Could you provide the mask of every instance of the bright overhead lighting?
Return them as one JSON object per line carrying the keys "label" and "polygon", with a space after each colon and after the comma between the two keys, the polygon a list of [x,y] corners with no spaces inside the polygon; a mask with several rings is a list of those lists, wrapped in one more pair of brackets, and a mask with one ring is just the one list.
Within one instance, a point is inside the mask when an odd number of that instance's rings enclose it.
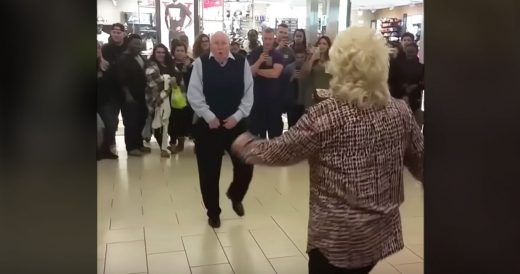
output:
{"label": "bright overhead lighting", "polygon": [[422,1],[416,0],[411,0],[410,3],[411,8],[412,7],[417,6],[415,5],[419,3]]}
{"label": "bright overhead lighting", "polygon": [[358,16],[362,16],[363,14],[363,10],[358,10],[357,13]]}

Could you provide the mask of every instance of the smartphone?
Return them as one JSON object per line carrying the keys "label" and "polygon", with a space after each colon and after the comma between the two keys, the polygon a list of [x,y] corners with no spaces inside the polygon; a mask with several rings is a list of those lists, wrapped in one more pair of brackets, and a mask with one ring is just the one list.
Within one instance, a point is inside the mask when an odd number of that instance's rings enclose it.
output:
{"label": "smartphone", "polygon": [[266,66],[273,66],[273,63],[272,56],[269,56],[267,57],[265,62]]}

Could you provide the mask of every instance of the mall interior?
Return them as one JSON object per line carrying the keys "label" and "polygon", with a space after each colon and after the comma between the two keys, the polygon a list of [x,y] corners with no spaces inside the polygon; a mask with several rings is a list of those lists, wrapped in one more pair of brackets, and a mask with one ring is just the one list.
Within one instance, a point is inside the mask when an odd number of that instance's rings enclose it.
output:
{"label": "mall interior", "polygon": [[[308,273],[307,230],[309,215],[309,168],[306,161],[287,167],[276,168],[256,166],[253,178],[243,204],[246,214],[242,217],[237,216],[225,194],[232,177],[232,167],[229,155],[224,156],[220,181],[221,227],[210,228],[202,200],[196,159],[192,141],[187,141],[185,150],[166,158],[160,156],[161,149],[153,137],[148,144],[152,152],[142,157],[129,157],[125,148],[123,121],[119,121],[115,149],[119,159],[98,161],[98,274],[183,274],[187,273],[200,274],[261,274],[276,273],[281,274]],[[351,26],[366,26],[374,29],[391,41],[398,41],[404,32],[414,33],[419,50],[419,59],[423,62],[424,21],[422,0],[181,0],[175,1],[153,0],[97,0],[98,43],[108,43],[112,24],[119,23],[124,25],[128,34],[137,33],[142,37],[146,47],[142,54],[148,57],[157,43],[168,45],[168,31],[164,17],[166,5],[182,3],[188,10],[184,30],[191,46],[201,33],[210,35],[218,31],[225,31],[236,42],[246,41],[249,29],[260,31],[267,27],[276,28],[282,22],[289,26],[290,38],[295,29],[305,29],[309,45],[314,44],[320,36],[326,35],[333,39],[340,32]],[[405,169],[404,176],[404,190],[405,200],[400,209],[405,247],[399,252],[379,262],[370,274],[424,274],[424,212],[423,185]],[[285,129],[288,121],[284,115]]]}

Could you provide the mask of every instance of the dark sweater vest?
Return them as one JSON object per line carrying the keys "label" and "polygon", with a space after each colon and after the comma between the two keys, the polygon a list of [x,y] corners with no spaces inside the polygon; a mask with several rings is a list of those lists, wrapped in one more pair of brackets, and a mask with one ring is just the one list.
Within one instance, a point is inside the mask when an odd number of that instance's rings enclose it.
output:
{"label": "dark sweater vest", "polygon": [[207,103],[211,111],[216,115],[218,119],[222,120],[226,119],[235,113],[239,107],[244,94],[244,70],[245,58],[234,54],[235,60],[229,58],[224,68],[213,58],[209,59],[209,54],[206,54],[201,57],[203,76],[203,92]]}

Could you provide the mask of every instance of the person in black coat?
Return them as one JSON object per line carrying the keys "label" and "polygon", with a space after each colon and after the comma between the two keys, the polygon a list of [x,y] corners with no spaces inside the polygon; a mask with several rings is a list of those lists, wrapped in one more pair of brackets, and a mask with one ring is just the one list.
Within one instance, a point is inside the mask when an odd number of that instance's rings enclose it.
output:
{"label": "person in black coat", "polygon": [[404,79],[402,67],[402,63],[406,60],[406,55],[402,47],[401,43],[397,42],[390,42],[388,45],[390,49],[390,59],[389,76],[388,83],[390,92],[392,97],[399,99],[403,99],[405,95],[404,84]]}
{"label": "person in black coat", "polygon": [[295,61],[291,63],[284,67],[282,74],[282,91],[285,96],[285,102],[284,111],[287,115],[288,124],[289,128],[293,127],[304,113],[305,111],[305,106],[299,103],[298,97],[300,93],[301,71],[304,64],[306,60],[307,54],[306,48],[299,46],[294,48],[295,56]]}
{"label": "person in black coat", "polygon": [[151,150],[143,145],[143,139],[142,132],[145,125],[148,114],[148,109],[146,104],[145,93],[147,82],[145,74],[145,68],[146,60],[139,54],[143,48],[140,36],[136,34],[132,34],[128,38],[127,50],[123,53],[118,62],[118,78],[124,100],[121,111],[122,111],[123,121],[125,128],[125,142],[127,151],[129,156],[142,156],[143,153],[149,153]]}
{"label": "person in black coat", "polygon": [[419,61],[418,54],[419,50],[417,44],[413,43],[406,46],[405,51],[406,59],[402,63],[402,69],[404,82],[405,100],[406,98],[411,109],[415,114],[419,124],[422,124],[419,118],[420,116],[422,101],[422,93],[424,89],[424,65]]}
{"label": "person in black coat", "polygon": [[101,55],[98,59],[100,60],[100,69],[101,73],[98,78],[98,112],[105,125],[105,131],[103,137],[103,142],[100,149],[99,157],[105,159],[118,159],[115,149],[115,135],[118,128],[119,118],[119,114],[123,100],[117,76],[117,62],[122,54],[126,49],[126,43],[125,39],[126,35],[124,25],[115,22],[112,26],[108,45],[104,44],[101,49]]}

